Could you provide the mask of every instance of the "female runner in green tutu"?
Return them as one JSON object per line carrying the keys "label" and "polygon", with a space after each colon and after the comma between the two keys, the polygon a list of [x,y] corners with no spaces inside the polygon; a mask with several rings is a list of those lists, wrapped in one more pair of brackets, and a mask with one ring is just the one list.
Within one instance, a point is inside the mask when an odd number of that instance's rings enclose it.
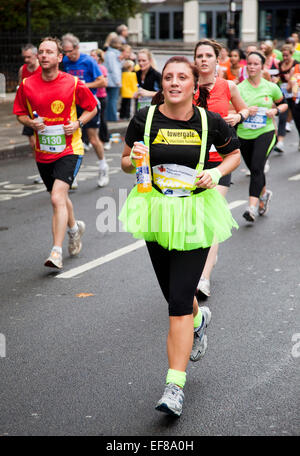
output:
{"label": "female runner in green tutu", "polygon": [[[127,173],[135,173],[136,161],[149,151],[152,180],[152,190],[146,193],[139,193],[136,186],[131,191],[120,213],[120,219],[123,223],[125,230],[132,233],[134,237],[144,239],[160,286],[169,307],[169,331],[167,341],[167,349],[169,365],[164,394],[157,404],[156,409],[175,416],[181,415],[184,396],[183,389],[186,379],[186,371],[194,339],[194,327],[198,329],[203,356],[207,345],[205,330],[211,318],[210,310],[206,307],[199,307],[194,295],[210,246],[214,243],[223,241],[230,237],[232,228],[237,226],[231,214],[225,199],[215,188],[220,178],[236,169],[240,162],[239,142],[221,116],[193,105],[193,99],[198,80],[198,69],[184,56],[175,56],[167,61],[162,72],[162,87],[152,100],[153,106],[142,109],[133,117],[127,130],[122,160],[122,169]],[[224,159],[220,165],[212,169],[207,169],[210,148],[213,143]],[[201,106],[204,106],[208,91],[200,88]]]}

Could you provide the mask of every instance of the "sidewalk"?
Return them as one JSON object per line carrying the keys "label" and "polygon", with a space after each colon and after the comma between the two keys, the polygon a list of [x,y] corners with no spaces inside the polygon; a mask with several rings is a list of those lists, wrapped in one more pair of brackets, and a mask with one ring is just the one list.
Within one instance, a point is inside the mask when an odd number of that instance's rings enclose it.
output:
{"label": "sidewalk", "polygon": [[[0,97],[0,159],[17,158],[17,157],[31,155],[31,150],[26,136],[22,135],[23,126],[17,121],[16,116],[12,113],[13,109],[13,104],[15,96],[15,93],[9,93],[4,97]],[[128,121],[120,121],[116,122],[108,122],[109,133],[120,133],[123,137],[128,125]]]}

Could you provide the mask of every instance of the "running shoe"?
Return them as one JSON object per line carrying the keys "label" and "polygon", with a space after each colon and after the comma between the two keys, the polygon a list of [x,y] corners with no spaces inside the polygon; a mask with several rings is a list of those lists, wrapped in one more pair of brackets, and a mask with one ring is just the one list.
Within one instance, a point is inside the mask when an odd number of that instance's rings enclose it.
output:
{"label": "running shoe", "polygon": [[105,142],[104,145],[104,150],[111,150],[111,142],[109,141],[107,142]]}
{"label": "running shoe", "polygon": [[170,383],[166,385],[163,395],[156,405],[156,410],[166,413],[173,416],[179,417],[182,412],[183,403],[184,399],[184,392],[180,387],[173,383]]}
{"label": "running shoe", "polygon": [[39,176],[37,176],[34,180],[34,184],[43,184],[43,181],[41,177]]}
{"label": "running shoe", "polygon": [[270,190],[266,190],[265,194],[259,198],[261,204],[262,202],[263,204],[261,207],[259,204],[259,207],[258,212],[260,216],[266,215],[269,209],[269,204],[272,197],[272,191]]}
{"label": "running shoe", "polygon": [[51,250],[51,252],[44,264],[45,266],[60,269],[62,269],[63,265],[62,260],[62,254],[58,252],[55,250]]}
{"label": "running shoe", "polygon": [[197,288],[197,291],[201,291],[205,296],[209,297],[210,295],[210,280],[203,277],[200,278]]}
{"label": "running shoe", "polygon": [[194,340],[190,358],[191,361],[196,362],[205,355],[207,347],[207,336],[205,333],[205,331],[210,322],[211,318],[211,311],[207,306],[203,306],[198,308],[202,314],[202,323],[200,327],[197,331],[194,331]]}
{"label": "running shoe", "polygon": [[101,187],[107,186],[109,182],[109,166],[106,164],[105,168],[99,170],[98,181],[98,186]]}
{"label": "running shoe", "polygon": [[282,141],[280,141],[275,145],[274,150],[275,151],[279,153],[284,153],[284,146]]}
{"label": "running shoe", "polygon": [[69,254],[72,256],[78,255],[82,248],[82,243],[81,239],[83,234],[85,230],[85,223],[82,221],[76,221],[76,222],[78,226],[78,230],[74,233],[68,232],[69,237],[69,241],[68,246]]}
{"label": "running shoe", "polygon": [[286,122],[286,124],[285,128],[286,132],[291,132],[292,127],[291,129],[291,123],[290,122]]}
{"label": "running shoe", "polygon": [[253,221],[254,223],[256,218],[257,212],[257,211],[256,207],[252,206],[249,206],[245,212],[244,211],[243,217],[248,221],[253,223]]}

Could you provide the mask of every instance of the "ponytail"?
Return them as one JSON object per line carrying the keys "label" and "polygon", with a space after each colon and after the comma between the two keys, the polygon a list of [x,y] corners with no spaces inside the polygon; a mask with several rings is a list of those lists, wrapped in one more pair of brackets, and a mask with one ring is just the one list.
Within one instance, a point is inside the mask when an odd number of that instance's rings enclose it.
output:
{"label": "ponytail", "polygon": [[159,105],[163,103],[164,103],[164,96],[162,90],[162,88],[160,88],[158,92],[153,96],[151,104],[154,105]]}
{"label": "ponytail", "polygon": [[207,101],[210,95],[208,88],[203,85],[200,85],[198,88],[198,96],[195,100],[194,98],[196,106],[203,107],[204,109],[208,109]]}

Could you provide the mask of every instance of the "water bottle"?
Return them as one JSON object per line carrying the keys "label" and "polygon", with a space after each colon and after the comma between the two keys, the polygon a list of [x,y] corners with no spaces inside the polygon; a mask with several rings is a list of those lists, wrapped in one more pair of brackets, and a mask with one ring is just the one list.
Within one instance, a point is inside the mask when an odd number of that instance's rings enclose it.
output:
{"label": "water bottle", "polygon": [[[35,119],[36,119],[38,123],[43,123],[44,121],[44,119],[38,115],[39,114],[35,111],[33,111],[33,115]],[[42,129],[41,131],[43,131]]]}
{"label": "water bottle", "polygon": [[[137,190],[139,193],[143,193],[150,192],[152,189],[151,176],[151,172],[150,161],[149,152],[148,152],[140,159],[136,159],[136,172],[137,186]],[[144,141],[140,141],[141,144],[144,144]]]}

